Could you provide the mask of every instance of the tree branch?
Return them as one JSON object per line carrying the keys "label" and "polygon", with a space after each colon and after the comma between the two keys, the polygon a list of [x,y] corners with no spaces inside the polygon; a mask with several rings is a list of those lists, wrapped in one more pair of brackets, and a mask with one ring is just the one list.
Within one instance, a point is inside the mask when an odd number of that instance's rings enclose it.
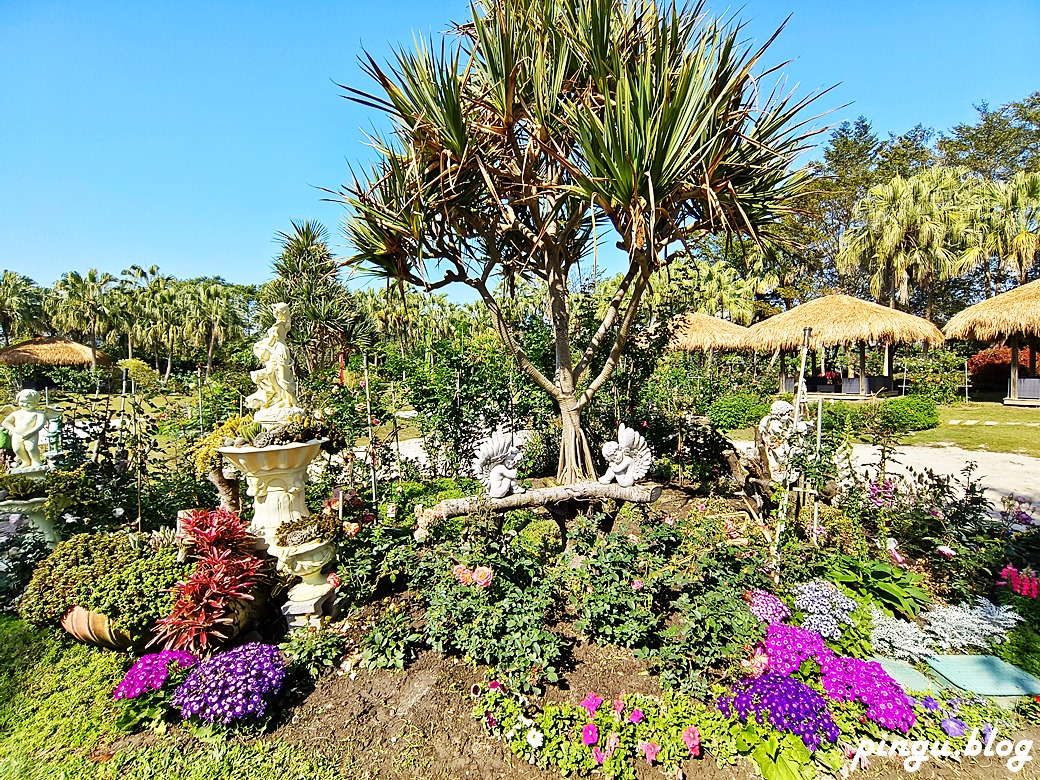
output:
{"label": "tree branch", "polygon": [[632,282],[635,278],[639,270],[637,266],[633,264],[624,278],[609,305],[608,310],[601,324],[586,348],[575,369],[575,382],[578,382],[590,364],[601,342],[614,323],[623,301]]}
{"label": "tree branch", "polygon": [[597,498],[605,498],[643,504],[652,503],[660,497],[662,490],[661,486],[651,484],[623,487],[614,483],[605,485],[595,481],[587,481],[564,486],[559,486],[535,489],[497,499],[489,499],[485,497],[470,497],[443,500],[439,505],[444,519],[475,513],[488,506],[494,511],[506,511],[519,508],[541,506],[578,499]]}

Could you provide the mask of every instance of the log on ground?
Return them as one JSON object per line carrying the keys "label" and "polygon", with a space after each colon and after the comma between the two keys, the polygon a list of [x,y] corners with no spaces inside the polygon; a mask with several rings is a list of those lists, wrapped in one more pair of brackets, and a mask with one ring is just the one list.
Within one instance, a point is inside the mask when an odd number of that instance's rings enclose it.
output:
{"label": "log on ground", "polygon": [[496,499],[475,496],[444,500],[439,505],[445,519],[471,514],[488,507],[493,511],[506,511],[522,508],[545,506],[578,499],[611,499],[634,503],[652,503],[660,497],[663,488],[657,485],[635,485],[631,487],[623,487],[614,483],[604,485],[597,481],[589,481],[574,484],[534,489]]}

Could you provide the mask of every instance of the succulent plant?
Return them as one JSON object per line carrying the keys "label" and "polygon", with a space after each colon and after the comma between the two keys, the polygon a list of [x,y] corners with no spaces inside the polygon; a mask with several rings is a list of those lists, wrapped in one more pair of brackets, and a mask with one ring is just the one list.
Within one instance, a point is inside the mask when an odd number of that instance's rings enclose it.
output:
{"label": "succulent plant", "polygon": [[257,436],[264,432],[264,427],[258,422],[253,421],[239,425],[238,435],[248,443],[254,443]]}

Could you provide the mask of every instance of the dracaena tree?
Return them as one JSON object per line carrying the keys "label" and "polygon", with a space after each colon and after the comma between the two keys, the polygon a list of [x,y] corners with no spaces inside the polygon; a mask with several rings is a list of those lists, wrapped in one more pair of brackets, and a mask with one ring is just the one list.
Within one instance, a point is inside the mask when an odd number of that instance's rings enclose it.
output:
{"label": "dracaena tree", "polygon": [[[346,262],[378,275],[430,291],[454,284],[471,287],[487,307],[500,337],[523,371],[558,403],[563,426],[557,479],[563,483],[579,482],[595,473],[580,413],[612,374],[628,340],[641,301],[655,273],[669,263],[677,248],[688,249],[706,235],[731,231],[762,238],[791,206],[805,179],[790,166],[813,133],[802,118],[807,102],[778,91],[759,91],[763,81],[776,78],[776,69],[761,67],[764,50],[741,43],[741,24],[707,17],[702,6],[613,0],[486,0],[473,5],[470,19],[439,44],[398,51],[386,66],[367,56],[363,65],[377,87],[366,91],[345,87],[348,97],[385,113],[393,129],[374,140],[376,162],[340,190],[348,211],[344,231],[356,250]],[[628,259],[598,326],[585,343],[572,343],[571,272],[611,237]],[[500,278],[509,283],[519,278],[542,285],[547,293],[555,343],[555,370],[541,370],[525,353],[494,292]]]}

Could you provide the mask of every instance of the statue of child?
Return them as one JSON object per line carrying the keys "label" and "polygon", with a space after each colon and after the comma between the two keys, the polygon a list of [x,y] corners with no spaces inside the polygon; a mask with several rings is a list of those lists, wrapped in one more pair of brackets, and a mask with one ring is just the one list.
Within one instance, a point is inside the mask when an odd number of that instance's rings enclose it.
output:
{"label": "statue of child", "polygon": [[8,414],[0,424],[10,435],[12,450],[20,465],[11,472],[35,470],[42,468],[44,464],[39,447],[39,435],[49,420],[46,411],[41,409],[39,392],[29,389],[19,391],[15,399],[18,408]]}

